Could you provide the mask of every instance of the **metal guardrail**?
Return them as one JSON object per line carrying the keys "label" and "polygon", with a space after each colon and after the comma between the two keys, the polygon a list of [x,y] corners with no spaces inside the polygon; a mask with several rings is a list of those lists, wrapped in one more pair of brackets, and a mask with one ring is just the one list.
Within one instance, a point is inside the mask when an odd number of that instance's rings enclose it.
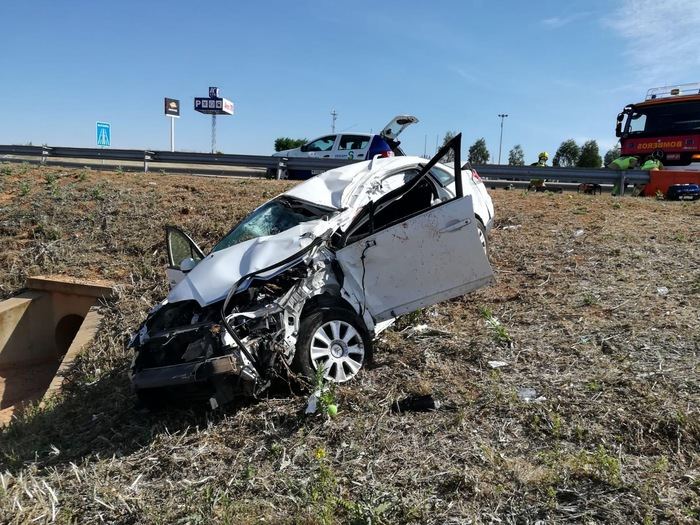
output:
{"label": "metal guardrail", "polygon": [[[293,158],[250,155],[194,153],[180,152],[116,149],[5,145],[0,145],[0,155],[10,155],[28,157],[41,157],[41,162],[45,162],[47,158],[68,159],[83,159],[129,161],[143,162],[144,171],[148,171],[149,163],[190,164],[223,167],[265,168],[276,171],[277,178],[282,178],[287,170],[306,170],[323,171],[355,162],[358,160],[322,158]],[[618,171],[605,169],[575,168],[567,168],[491,165],[478,165],[472,167],[486,180],[504,180],[527,181],[531,179],[545,179],[549,181],[574,182],[592,184],[619,184],[624,188],[623,182],[629,184],[645,184],[650,181],[647,171],[637,170]]]}
{"label": "metal guardrail", "polygon": [[619,182],[621,175],[628,184],[645,184],[650,181],[648,172],[641,170],[629,170],[621,171],[606,169],[584,168],[567,168],[545,167],[517,166],[483,165],[472,166],[482,178],[500,180],[507,179],[520,180],[543,179],[566,182],[591,183],[614,183]]}
{"label": "metal guardrail", "polygon": [[144,162],[144,171],[148,171],[148,163],[193,164],[215,166],[230,166],[290,170],[326,170],[349,164],[355,161],[344,159],[330,159],[296,158],[250,155],[222,154],[159,151],[95,148],[85,148],[38,146],[0,145],[0,155],[10,155],[32,157],[42,157],[42,161],[49,158],[64,158]]}

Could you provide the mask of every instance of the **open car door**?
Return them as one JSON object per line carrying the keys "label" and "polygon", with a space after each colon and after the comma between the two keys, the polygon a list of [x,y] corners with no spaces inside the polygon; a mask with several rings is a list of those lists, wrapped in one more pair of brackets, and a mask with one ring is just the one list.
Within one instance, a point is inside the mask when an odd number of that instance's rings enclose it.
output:
{"label": "open car door", "polygon": [[[427,173],[451,147],[459,151],[462,136],[458,135],[429,162],[418,175],[404,186],[390,192],[364,209],[348,229],[345,238],[347,243],[336,252],[337,259],[349,283],[345,285],[346,290],[357,296],[376,323],[464,294],[491,283],[493,279],[493,271],[480,241],[471,196],[463,196],[461,180],[457,183],[457,196],[451,200],[428,207],[410,216],[402,217],[388,224],[377,223],[377,229],[372,226],[373,217],[378,217],[390,206],[401,209],[401,198],[420,188]],[[353,236],[353,228],[363,233]],[[459,166],[459,152],[455,164]]]}
{"label": "open car door", "polygon": [[166,244],[168,259],[168,266],[166,269],[166,274],[170,288],[172,288],[182,280],[187,272],[193,268],[196,264],[204,258],[204,254],[192,239],[188,235],[178,228],[170,226],[166,226]]}

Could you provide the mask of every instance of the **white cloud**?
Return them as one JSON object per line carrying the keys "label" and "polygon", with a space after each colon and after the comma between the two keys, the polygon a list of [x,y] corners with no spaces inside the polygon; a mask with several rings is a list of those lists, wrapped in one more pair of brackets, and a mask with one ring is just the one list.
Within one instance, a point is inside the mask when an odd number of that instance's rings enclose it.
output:
{"label": "white cloud", "polygon": [[621,4],[613,13],[610,19],[604,23],[621,36],[626,42],[625,55],[643,79],[650,85],[655,83],[670,84],[700,80],[700,36],[700,0],[621,0]]}
{"label": "white cloud", "polygon": [[473,86],[485,88],[490,88],[492,84],[484,80],[484,75],[478,76],[471,73],[462,67],[454,64],[450,64],[446,66],[450,72],[459,77],[464,81],[469,84]]}
{"label": "white cloud", "polygon": [[557,16],[544,19],[540,22],[544,25],[550,28],[556,29],[567,25],[575,21],[587,16],[591,13],[585,12],[580,12],[578,13],[574,13],[564,17]]}

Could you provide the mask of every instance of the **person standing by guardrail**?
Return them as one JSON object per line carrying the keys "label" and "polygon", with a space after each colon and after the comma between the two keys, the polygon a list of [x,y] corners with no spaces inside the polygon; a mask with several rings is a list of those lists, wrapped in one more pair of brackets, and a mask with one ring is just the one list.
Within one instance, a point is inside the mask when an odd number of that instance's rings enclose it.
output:
{"label": "person standing by guardrail", "polygon": [[[528,191],[532,189],[536,191],[544,191],[546,178],[536,178],[530,180],[528,187]],[[531,164],[531,166],[536,167],[548,167],[547,163],[549,156],[547,152],[544,151],[539,153],[537,162]]]}

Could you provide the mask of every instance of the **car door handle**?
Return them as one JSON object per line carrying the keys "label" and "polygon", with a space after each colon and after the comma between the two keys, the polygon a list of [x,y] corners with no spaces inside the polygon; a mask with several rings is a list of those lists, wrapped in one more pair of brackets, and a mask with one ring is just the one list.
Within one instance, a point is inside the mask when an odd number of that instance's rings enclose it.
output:
{"label": "car door handle", "polygon": [[439,230],[439,233],[443,233],[452,232],[459,230],[471,224],[471,219],[463,219],[461,220],[456,220],[451,222],[443,228]]}
{"label": "car door handle", "polygon": [[325,155],[322,157],[326,158],[330,157],[330,155]]}

